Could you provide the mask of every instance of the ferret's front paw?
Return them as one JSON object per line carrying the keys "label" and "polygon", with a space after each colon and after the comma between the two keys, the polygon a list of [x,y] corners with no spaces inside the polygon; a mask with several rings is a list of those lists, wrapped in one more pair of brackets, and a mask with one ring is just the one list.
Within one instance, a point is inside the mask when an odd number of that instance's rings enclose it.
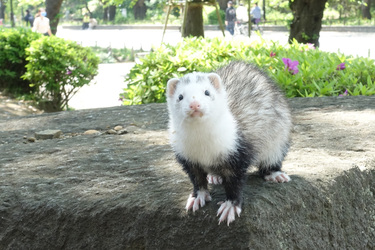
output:
{"label": "ferret's front paw", "polygon": [[221,215],[219,219],[219,224],[224,221],[227,220],[227,224],[229,227],[229,224],[235,220],[235,214],[236,212],[239,218],[242,210],[241,211],[241,207],[239,206],[234,205],[232,201],[228,200],[227,201],[220,203],[221,205],[218,211],[217,216]]}
{"label": "ferret's front paw", "polygon": [[204,191],[198,191],[197,193],[197,197],[194,197],[191,193],[187,201],[186,208],[187,211],[191,209],[192,209],[194,213],[196,211],[200,208],[198,207],[202,207],[205,205],[206,201],[211,201],[212,199],[208,191],[206,190],[202,190]]}
{"label": "ferret's front paw", "polygon": [[268,181],[278,183],[288,182],[292,180],[291,179],[286,173],[279,171],[275,171],[277,172],[273,172],[269,175],[267,175],[264,177],[266,181]]}
{"label": "ferret's front paw", "polygon": [[222,184],[223,180],[222,181],[222,177],[214,175],[208,174],[207,176],[207,180],[209,184],[216,184],[214,185]]}

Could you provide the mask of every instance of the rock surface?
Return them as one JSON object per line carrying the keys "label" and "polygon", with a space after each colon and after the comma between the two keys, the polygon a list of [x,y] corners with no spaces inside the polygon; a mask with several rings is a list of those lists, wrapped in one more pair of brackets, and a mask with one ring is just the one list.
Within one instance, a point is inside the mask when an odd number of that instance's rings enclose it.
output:
{"label": "rock surface", "polygon": [[[250,169],[244,195],[243,213],[229,227],[224,224],[218,225],[217,202],[224,200],[224,192],[221,186],[210,186],[213,201],[194,213],[185,213],[184,206],[192,187],[186,175],[177,164],[168,143],[167,126],[168,116],[165,104],[158,104],[65,112],[0,119],[0,249],[216,249],[375,249],[375,146],[375,97],[338,97],[305,99],[299,98],[290,100],[294,118],[293,144],[284,164],[284,169],[292,178],[291,183],[279,184],[267,183],[257,176],[254,169]],[[26,140],[37,132],[51,129],[63,131],[60,138],[49,140],[37,140],[32,143]],[[99,133],[83,134],[94,129]],[[111,130],[127,133],[107,133]]]}
{"label": "rock surface", "polygon": [[60,138],[62,131],[60,130],[43,130],[45,131],[36,132],[35,134],[35,138],[39,140],[51,139]]}

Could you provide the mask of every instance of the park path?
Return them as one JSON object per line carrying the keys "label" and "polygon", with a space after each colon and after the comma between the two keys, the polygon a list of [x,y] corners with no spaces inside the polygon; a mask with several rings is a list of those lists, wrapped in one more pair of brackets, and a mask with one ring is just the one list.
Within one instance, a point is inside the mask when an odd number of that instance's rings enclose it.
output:
{"label": "park path", "polygon": [[82,109],[99,108],[118,106],[122,105],[120,100],[119,102],[119,94],[122,93],[125,86],[124,80],[125,76],[130,70],[134,65],[134,63],[115,63],[111,64],[99,64],[99,73],[90,84],[82,87],[73,97],[69,102],[69,106],[73,108],[78,110]]}

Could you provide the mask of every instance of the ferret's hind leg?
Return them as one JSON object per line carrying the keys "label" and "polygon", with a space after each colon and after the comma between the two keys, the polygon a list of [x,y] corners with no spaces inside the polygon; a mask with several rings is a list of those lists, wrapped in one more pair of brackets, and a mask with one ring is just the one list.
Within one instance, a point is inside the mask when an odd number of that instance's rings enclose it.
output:
{"label": "ferret's hind leg", "polygon": [[212,184],[217,185],[222,184],[223,181],[221,176],[210,174],[207,175],[207,180],[209,184]]}
{"label": "ferret's hind leg", "polygon": [[265,180],[268,181],[278,183],[282,183],[291,181],[291,179],[285,172],[279,171],[275,171],[277,172],[271,172],[271,174],[264,176]]}
{"label": "ferret's hind leg", "polygon": [[268,166],[263,164],[260,165],[259,170],[260,175],[267,181],[277,183],[282,183],[291,181],[291,179],[286,173],[281,171],[281,163],[279,163],[272,165]]}

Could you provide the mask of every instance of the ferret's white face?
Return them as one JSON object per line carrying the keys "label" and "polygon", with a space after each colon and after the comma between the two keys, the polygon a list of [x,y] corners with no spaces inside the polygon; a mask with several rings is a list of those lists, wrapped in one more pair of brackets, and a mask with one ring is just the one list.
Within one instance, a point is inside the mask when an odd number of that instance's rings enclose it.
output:
{"label": "ferret's white face", "polygon": [[202,73],[193,73],[185,76],[180,79],[171,79],[167,85],[167,97],[170,120],[169,128],[171,144],[175,152],[181,156],[193,162],[198,162],[203,166],[211,166],[217,164],[223,156],[227,155],[235,149],[237,136],[236,123],[229,109],[226,98],[226,92],[223,86],[219,75],[212,73],[208,74]]}
{"label": "ferret's white face", "polygon": [[210,119],[214,119],[220,112],[221,104],[225,101],[223,99],[225,95],[219,75],[214,74],[191,73],[180,79],[172,79],[168,82],[167,89],[167,97],[169,109],[171,113],[171,118],[176,122],[203,122]]}

